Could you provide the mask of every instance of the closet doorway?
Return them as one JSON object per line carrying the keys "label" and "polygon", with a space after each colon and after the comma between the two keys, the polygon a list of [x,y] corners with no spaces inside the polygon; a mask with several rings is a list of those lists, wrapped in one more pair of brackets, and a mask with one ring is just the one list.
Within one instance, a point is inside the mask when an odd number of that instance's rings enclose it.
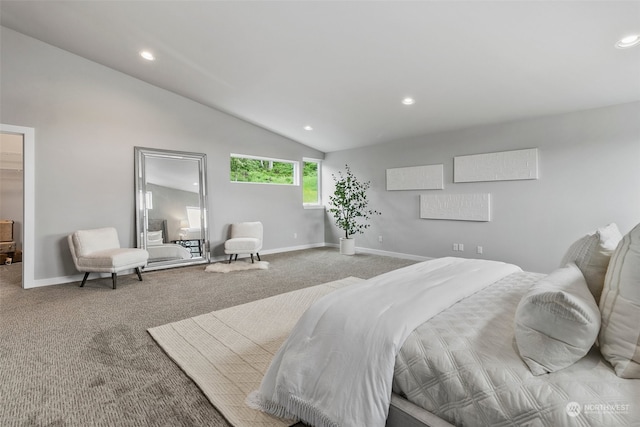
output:
{"label": "closet doorway", "polygon": [[[29,288],[35,286],[34,279],[35,272],[34,253],[34,206],[35,192],[34,185],[35,155],[34,138],[35,134],[33,128],[0,124],[0,220],[13,221],[13,233],[7,229],[7,223],[1,224],[3,241],[10,237],[16,248],[11,247],[10,251],[3,250],[0,257],[3,263],[7,263],[7,258],[11,258],[11,265],[6,265],[6,271],[12,276],[11,280],[21,284],[22,288]],[[7,242],[2,242],[3,246],[7,246]]]}

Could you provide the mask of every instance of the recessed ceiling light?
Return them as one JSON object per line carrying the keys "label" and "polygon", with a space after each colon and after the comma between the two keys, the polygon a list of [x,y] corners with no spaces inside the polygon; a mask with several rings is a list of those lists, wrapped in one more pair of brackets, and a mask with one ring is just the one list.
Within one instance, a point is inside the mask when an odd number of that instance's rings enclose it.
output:
{"label": "recessed ceiling light", "polygon": [[615,46],[618,48],[627,48],[635,46],[640,44],[640,35],[636,34],[634,35],[630,35],[620,39],[616,44]]}
{"label": "recessed ceiling light", "polygon": [[407,105],[411,105],[415,104],[415,100],[414,99],[410,97],[407,97],[402,100],[402,104]]}
{"label": "recessed ceiling light", "polygon": [[304,125],[304,130],[310,131],[313,130],[313,127],[312,127],[308,125],[306,125],[305,127]]}
{"label": "recessed ceiling light", "polygon": [[155,60],[155,56],[150,52],[145,50],[140,52],[140,56],[145,59],[151,61]]}

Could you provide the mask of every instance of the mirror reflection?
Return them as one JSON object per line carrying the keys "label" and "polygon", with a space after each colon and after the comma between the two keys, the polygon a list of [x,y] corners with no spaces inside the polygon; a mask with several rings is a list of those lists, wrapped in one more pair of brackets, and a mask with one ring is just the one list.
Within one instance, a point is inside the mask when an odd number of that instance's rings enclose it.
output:
{"label": "mirror reflection", "polygon": [[206,202],[206,154],[135,147],[136,169],[136,216],[138,247],[146,249],[149,253],[148,269],[166,268],[174,266],[209,262]]}

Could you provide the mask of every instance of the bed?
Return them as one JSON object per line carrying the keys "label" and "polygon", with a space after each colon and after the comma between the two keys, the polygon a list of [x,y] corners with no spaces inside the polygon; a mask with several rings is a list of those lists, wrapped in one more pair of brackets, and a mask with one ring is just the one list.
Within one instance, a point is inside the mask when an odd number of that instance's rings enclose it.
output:
{"label": "bed", "polygon": [[[639,407],[629,407],[640,402],[640,380],[626,379],[617,376],[595,346],[575,364],[555,372],[535,377],[520,357],[514,337],[514,315],[519,302],[530,287],[545,275],[524,272],[513,274],[469,298],[461,301],[418,327],[409,335],[396,359],[393,388],[395,393],[417,406],[423,408],[454,425],[470,426],[530,425],[555,426],[570,425],[617,426],[631,425],[632,415],[640,423]],[[575,422],[567,411],[575,401],[582,410]]]}
{"label": "bed", "polygon": [[146,248],[149,253],[149,262],[157,262],[174,260],[189,259],[192,257],[190,251],[181,245],[169,242],[168,237],[167,223],[166,219],[149,219],[147,231],[147,243]]}
{"label": "bed", "polygon": [[[329,294],[306,313],[276,356],[258,391],[247,400],[255,407],[277,416],[299,419],[312,426],[473,426],[640,426],[640,376],[636,371],[640,357],[640,327],[640,295],[635,291],[636,302],[625,308],[624,319],[630,319],[628,329],[612,323],[617,316],[606,307],[622,299],[619,290],[629,285],[637,289],[640,278],[640,260],[630,258],[640,256],[640,224],[624,238],[609,226],[583,237],[570,248],[561,263],[562,267],[548,275],[501,267],[500,278],[492,281],[493,273],[483,275],[488,283],[469,288],[405,334],[393,337],[391,341],[401,340],[391,360],[391,378],[384,379],[388,370],[381,354],[387,353],[387,345],[368,347],[359,337],[372,335],[375,342],[378,338],[373,331],[384,327],[374,319],[361,320],[368,310],[385,314],[398,304],[410,319],[412,315],[402,300],[415,300],[421,296],[394,297],[387,291],[388,301],[377,306],[369,306],[368,295],[377,293],[376,288]],[[404,293],[403,287],[393,281],[393,275],[417,283],[421,273],[428,281],[439,268],[418,266],[407,276],[407,270],[388,273],[376,281]],[[446,278],[446,285],[460,287],[484,264],[442,260],[426,261],[469,271],[464,280]],[[350,312],[337,320],[333,307],[343,304]],[[361,310],[346,302],[354,296],[366,307]],[[437,291],[424,300],[440,305]],[[354,335],[342,338],[353,325],[358,325]],[[379,416],[369,416],[381,407],[385,412]],[[603,282],[599,292],[593,284],[594,280]],[[378,383],[390,383],[391,389],[380,387]],[[625,351],[618,349],[626,342],[630,343]],[[362,373],[350,374],[364,365]],[[627,361],[619,360],[627,350]],[[316,306],[326,306],[311,313]],[[599,345],[593,345],[599,336]]]}

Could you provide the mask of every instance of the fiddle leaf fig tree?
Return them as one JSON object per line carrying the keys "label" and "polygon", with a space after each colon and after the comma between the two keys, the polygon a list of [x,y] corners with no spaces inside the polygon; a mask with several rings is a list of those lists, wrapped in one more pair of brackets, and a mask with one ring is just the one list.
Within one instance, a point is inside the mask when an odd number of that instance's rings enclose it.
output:
{"label": "fiddle leaf fig tree", "polygon": [[335,182],[335,189],[333,195],[329,196],[329,211],[334,217],[336,225],[345,232],[345,239],[355,234],[364,233],[364,230],[370,227],[368,221],[372,215],[380,215],[380,212],[368,208],[368,201],[366,193],[370,186],[370,181],[364,182],[359,181],[351,171],[348,165],[345,165],[346,172],[339,171],[337,177],[334,173],[332,176]]}

